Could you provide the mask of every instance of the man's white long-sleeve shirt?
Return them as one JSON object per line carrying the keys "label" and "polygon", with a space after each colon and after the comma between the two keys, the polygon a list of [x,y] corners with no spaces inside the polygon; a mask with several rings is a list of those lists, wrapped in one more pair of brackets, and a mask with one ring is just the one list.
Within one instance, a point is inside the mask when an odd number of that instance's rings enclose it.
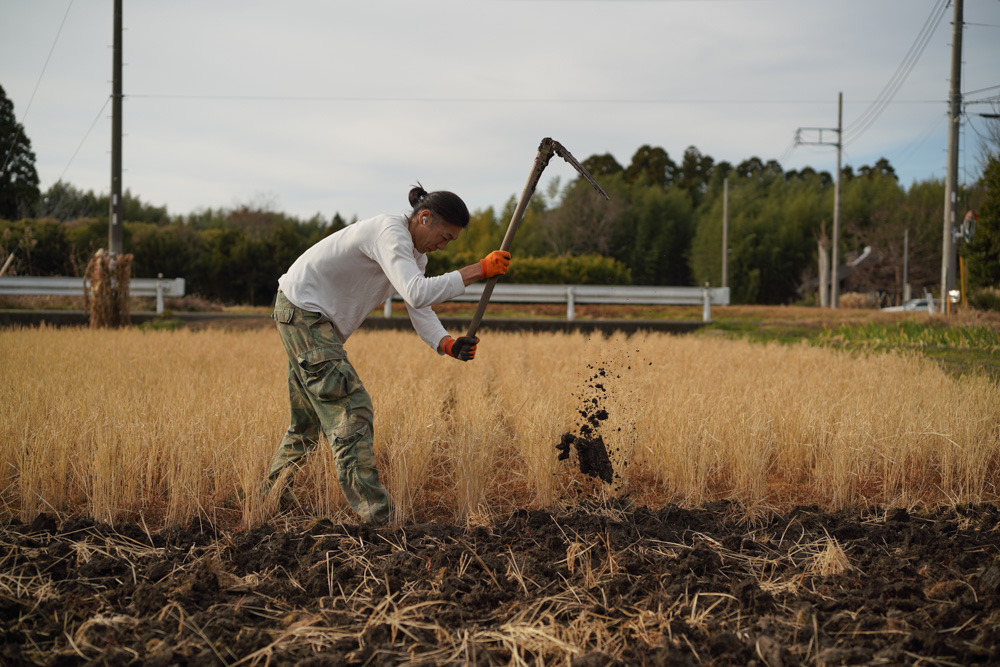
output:
{"label": "man's white long-sleeve shirt", "polygon": [[338,333],[345,341],[374,309],[395,291],[405,302],[413,326],[422,339],[435,350],[443,337],[449,335],[430,306],[457,297],[465,292],[464,282],[458,270],[428,279],[424,273],[427,263],[426,255],[416,250],[404,216],[381,215],[354,223],[318,242],[303,253],[279,279],[279,287],[291,303],[302,309],[323,314],[333,322]]}

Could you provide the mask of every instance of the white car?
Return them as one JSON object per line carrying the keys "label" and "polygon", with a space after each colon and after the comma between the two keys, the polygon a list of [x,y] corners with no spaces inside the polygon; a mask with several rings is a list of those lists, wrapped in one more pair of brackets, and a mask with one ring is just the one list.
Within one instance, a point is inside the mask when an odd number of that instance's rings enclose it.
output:
{"label": "white car", "polygon": [[919,298],[917,299],[912,299],[899,306],[886,307],[881,309],[884,312],[901,312],[924,311],[933,313],[933,300],[926,298]]}

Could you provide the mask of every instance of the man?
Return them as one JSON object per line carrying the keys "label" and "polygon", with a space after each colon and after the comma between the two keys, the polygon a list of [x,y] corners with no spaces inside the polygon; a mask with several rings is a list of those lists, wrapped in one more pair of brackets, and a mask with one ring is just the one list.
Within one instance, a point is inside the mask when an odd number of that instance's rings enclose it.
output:
{"label": "man", "polygon": [[[317,444],[321,428],[332,447],[340,485],[352,509],[370,523],[385,523],[393,517],[389,495],[379,481],[373,447],[373,406],[370,398],[344,351],[343,344],[373,309],[396,292],[404,299],[412,324],[421,338],[439,353],[464,361],[474,359],[478,337],[451,338],[430,306],[464,294],[466,285],[505,273],[511,260],[508,251],[494,251],[480,262],[440,276],[426,278],[427,253],[445,248],[469,224],[469,210],[457,195],[445,191],[427,192],[419,185],[409,191],[410,215],[382,215],[355,223],[315,244],[299,257],[280,279],[273,316],[288,358],[290,425],[273,459],[266,486],[270,490],[286,467],[298,461]],[[285,502],[296,502],[290,488],[283,490]]]}

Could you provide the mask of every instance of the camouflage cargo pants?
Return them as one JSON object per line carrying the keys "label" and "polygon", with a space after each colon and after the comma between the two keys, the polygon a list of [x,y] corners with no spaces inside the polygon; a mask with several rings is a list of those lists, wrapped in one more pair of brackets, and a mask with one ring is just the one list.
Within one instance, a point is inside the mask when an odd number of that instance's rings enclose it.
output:
{"label": "camouflage cargo pants", "polygon": [[373,448],[373,407],[370,397],[347,358],[340,340],[331,321],[324,316],[293,306],[279,289],[273,316],[288,359],[288,378],[290,409],[290,425],[275,454],[268,477],[267,488],[271,487],[286,467],[297,462],[317,445],[321,428],[331,446],[341,487],[351,507],[365,520],[372,523],[385,523],[391,516],[390,498],[379,480]]}

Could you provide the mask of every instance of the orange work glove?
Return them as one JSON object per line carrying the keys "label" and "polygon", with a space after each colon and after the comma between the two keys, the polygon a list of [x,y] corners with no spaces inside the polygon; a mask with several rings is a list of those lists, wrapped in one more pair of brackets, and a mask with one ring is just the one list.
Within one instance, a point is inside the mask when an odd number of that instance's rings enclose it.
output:
{"label": "orange work glove", "polygon": [[504,274],[510,265],[511,254],[506,251],[498,250],[492,252],[480,261],[481,271],[481,279],[485,279]]}
{"label": "orange work glove", "polygon": [[456,339],[449,337],[445,339],[442,345],[442,349],[445,354],[453,357],[462,361],[466,361],[474,359],[476,351],[476,346],[479,341],[478,337],[464,336]]}

